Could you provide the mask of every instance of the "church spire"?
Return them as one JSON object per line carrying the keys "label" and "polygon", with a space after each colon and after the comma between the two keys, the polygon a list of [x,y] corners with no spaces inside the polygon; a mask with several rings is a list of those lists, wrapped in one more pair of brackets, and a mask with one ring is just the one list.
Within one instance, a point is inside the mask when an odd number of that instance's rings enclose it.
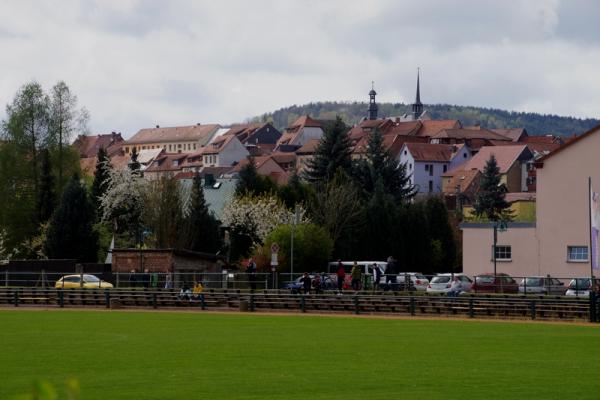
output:
{"label": "church spire", "polygon": [[423,104],[421,103],[420,96],[420,68],[418,68],[417,81],[416,96],[415,103],[412,105],[413,119],[416,120],[420,117],[423,112]]}
{"label": "church spire", "polygon": [[372,88],[370,92],[369,93],[370,98],[369,103],[368,114],[368,118],[369,120],[373,120],[377,119],[378,107],[375,100],[376,93],[374,89],[374,81],[372,81]]}

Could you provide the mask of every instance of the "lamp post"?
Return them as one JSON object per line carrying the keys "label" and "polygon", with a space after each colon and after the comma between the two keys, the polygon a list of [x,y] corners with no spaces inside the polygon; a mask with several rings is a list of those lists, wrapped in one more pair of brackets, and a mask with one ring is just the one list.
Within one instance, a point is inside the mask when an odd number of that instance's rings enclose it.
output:
{"label": "lamp post", "polygon": [[294,236],[295,228],[298,223],[299,217],[299,208],[296,204],[294,214],[295,215],[291,216],[292,220],[291,227],[291,232],[290,255],[290,281],[293,281],[293,277],[294,255]]}

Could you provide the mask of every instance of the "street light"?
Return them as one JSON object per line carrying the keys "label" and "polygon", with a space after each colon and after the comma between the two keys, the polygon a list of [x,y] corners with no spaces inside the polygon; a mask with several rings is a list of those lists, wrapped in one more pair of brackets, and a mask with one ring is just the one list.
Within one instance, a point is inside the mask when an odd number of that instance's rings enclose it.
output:
{"label": "street light", "polygon": [[290,217],[292,218],[291,225],[291,229],[290,260],[290,280],[293,281],[293,273],[294,257],[293,259],[294,253],[294,233],[296,225],[299,223],[299,208],[296,204],[293,216]]}

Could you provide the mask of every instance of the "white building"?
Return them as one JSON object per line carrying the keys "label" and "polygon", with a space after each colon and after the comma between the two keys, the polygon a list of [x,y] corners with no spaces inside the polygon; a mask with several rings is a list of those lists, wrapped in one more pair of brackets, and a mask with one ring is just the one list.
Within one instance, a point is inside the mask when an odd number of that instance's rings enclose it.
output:
{"label": "white building", "polygon": [[405,143],[400,151],[399,162],[406,165],[406,171],[410,178],[410,182],[417,187],[419,193],[442,193],[442,175],[448,171],[457,167],[470,159],[471,157],[469,149],[463,145],[452,145],[421,143]]}

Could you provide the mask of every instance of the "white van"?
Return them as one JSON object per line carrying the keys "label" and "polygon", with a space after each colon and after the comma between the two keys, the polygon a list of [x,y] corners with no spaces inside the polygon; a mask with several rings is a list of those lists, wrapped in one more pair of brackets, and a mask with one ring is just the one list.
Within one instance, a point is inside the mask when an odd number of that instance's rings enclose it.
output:
{"label": "white van", "polygon": [[[360,286],[366,285],[364,290],[370,290],[372,287],[372,281],[373,271],[372,269],[374,264],[378,267],[381,272],[381,283],[385,282],[384,273],[387,262],[383,261],[355,261],[360,268],[363,275],[363,281]],[[354,261],[342,261],[342,265],[343,265],[346,272],[346,277],[344,287],[346,289],[350,288],[351,276],[350,278],[351,271],[354,265]],[[328,272],[332,274],[336,274],[338,267],[338,261],[333,261],[328,264]],[[365,279],[368,275],[369,279]]]}

